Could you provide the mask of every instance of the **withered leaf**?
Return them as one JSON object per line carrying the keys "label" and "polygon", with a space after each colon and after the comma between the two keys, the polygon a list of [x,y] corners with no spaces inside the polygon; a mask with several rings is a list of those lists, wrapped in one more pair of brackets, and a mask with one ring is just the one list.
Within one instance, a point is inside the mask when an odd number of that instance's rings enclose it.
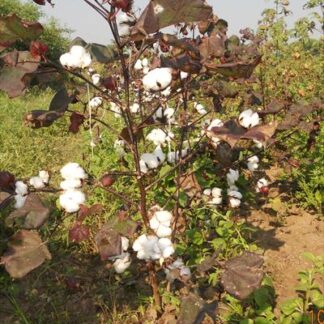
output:
{"label": "withered leaf", "polygon": [[192,198],[198,195],[202,192],[201,186],[200,186],[196,177],[194,173],[192,171],[191,173],[185,174],[180,177],[180,186],[189,197]]}
{"label": "withered leaf", "polygon": [[51,255],[46,246],[42,241],[39,235],[36,231],[21,230],[11,237],[8,244],[8,249],[6,253],[2,256],[1,260],[4,264],[6,269],[10,275],[14,278],[22,278],[31,271],[38,267],[47,259],[51,260]]}
{"label": "withered leaf", "polygon": [[43,110],[33,110],[25,115],[24,120],[25,124],[34,128],[36,128],[47,127],[51,125],[59,118],[63,116],[64,112],[51,111]]}
{"label": "withered leaf", "polygon": [[33,229],[38,228],[43,225],[46,220],[48,219],[50,210],[44,206],[41,200],[37,194],[32,193],[29,194],[23,207],[15,210],[6,218],[6,224],[9,226],[13,226],[14,223],[21,218],[24,218],[22,225],[24,229]]}
{"label": "withered leaf", "polygon": [[79,243],[83,241],[88,239],[90,235],[90,230],[89,226],[79,223],[81,222],[76,222],[69,230],[69,239],[73,242]]}
{"label": "withered leaf", "polygon": [[71,100],[72,100],[67,91],[65,87],[64,87],[57,92],[52,99],[49,107],[49,111],[65,112],[67,110],[68,106],[71,102]]}
{"label": "withered leaf", "polygon": [[103,211],[104,207],[100,204],[95,204],[89,207],[88,207],[84,205],[80,205],[80,209],[78,213],[78,220],[80,221],[84,220],[85,217],[95,215],[100,215]]}
{"label": "withered leaf", "polygon": [[243,255],[234,258],[226,261],[225,266],[225,270],[221,277],[221,282],[225,290],[236,298],[242,300],[248,297],[252,292],[260,287],[264,274],[262,270],[263,258],[259,255],[249,252],[244,252]]}
{"label": "withered leaf", "polygon": [[113,257],[122,254],[121,238],[120,234],[112,227],[110,223],[106,223],[99,231],[96,235],[95,239],[99,252],[102,261],[107,260],[111,257]]}
{"label": "withered leaf", "polygon": [[212,7],[206,4],[206,2],[202,0],[151,0],[140,16],[136,24],[131,31],[133,36],[139,33],[145,35],[157,32],[162,28],[180,23],[196,22],[208,19],[212,13]]}

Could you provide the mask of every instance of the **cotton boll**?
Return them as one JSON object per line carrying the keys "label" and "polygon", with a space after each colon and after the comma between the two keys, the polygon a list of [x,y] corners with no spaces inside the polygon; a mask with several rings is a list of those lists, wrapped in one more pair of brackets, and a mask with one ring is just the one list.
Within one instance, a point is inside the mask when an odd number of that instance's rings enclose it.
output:
{"label": "cotton boll", "polygon": [[253,140],[254,143],[257,148],[259,149],[263,148],[263,143],[257,140]]}
{"label": "cotton boll", "polygon": [[205,189],[203,192],[203,194],[207,196],[211,196],[212,192],[212,190],[210,189]]}
{"label": "cotton boll", "polygon": [[166,226],[165,226],[161,224],[156,231],[156,235],[160,238],[162,238],[170,236],[172,233],[172,229],[170,227]]}
{"label": "cotton boll", "polygon": [[227,190],[227,194],[228,193],[231,191],[238,191],[238,187],[236,185],[232,184],[231,184]]}
{"label": "cotton boll", "polygon": [[39,177],[42,179],[43,183],[47,184],[49,181],[49,175],[48,171],[42,170],[40,171],[39,172]]}
{"label": "cotton boll", "polygon": [[171,87],[167,87],[166,89],[161,92],[161,94],[165,97],[166,97],[170,96],[171,92]]}
{"label": "cotton boll", "polygon": [[167,119],[168,122],[172,122],[173,120],[173,118],[175,111],[173,108],[167,107],[164,111],[164,115]]}
{"label": "cotton boll", "polygon": [[145,162],[145,163],[149,169],[154,169],[158,167],[159,166],[159,162],[157,158],[154,154],[150,153],[145,153],[141,155],[141,160]]}
{"label": "cotton boll", "polygon": [[78,188],[79,188],[83,185],[82,184],[80,179],[69,179],[62,181],[60,184],[60,188],[64,190],[72,190]]}
{"label": "cotton boll", "polygon": [[141,65],[145,68],[146,67],[148,67],[149,63],[148,59],[146,58],[144,58],[141,63],[143,64]]}
{"label": "cotton boll", "polygon": [[187,277],[189,280],[191,277],[191,272],[190,268],[186,267],[182,267],[180,270],[180,276],[183,277]]}
{"label": "cotton boll", "polygon": [[134,17],[133,17],[125,12],[121,11],[120,10],[116,17],[116,21],[118,28],[119,35],[122,37],[127,36],[130,34],[131,30],[131,25],[134,21]]}
{"label": "cotton boll", "polygon": [[75,57],[80,58],[84,56],[87,52],[85,48],[79,45],[76,45],[72,46],[70,50],[70,54]]}
{"label": "cotton boll", "polygon": [[175,163],[176,159],[176,153],[171,151],[172,152],[168,152],[167,155],[167,161],[172,164]]}
{"label": "cotton boll", "polygon": [[70,53],[66,53],[60,56],[60,62],[62,66],[66,67],[70,67],[71,63],[71,59],[72,57]]}
{"label": "cotton boll", "polygon": [[118,259],[113,263],[113,266],[116,272],[119,273],[123,273],[131,264],[130,255],[129,253],[125,253],[121,256],[123,257]]}
{"label": "cotton boll", "polygon": [[260,192],[263,187],[267,187],[268,185],[268,181],[264,178],[262,178],[258,180],[256,187],[256,192]]}
{"label": "cotton boll", "polygon": [[18,194],[14,196],[15,200],[15,203],[14,208],[18,209],[23,207],[26,201],[27,197],[28,196],[23,196],[19,194]]}
{"label": "cotton boll", "polygon": [[122,140],[116,140],[114,144],[114,148],[117,154],[121,157],[123,157],[126,153],[124,148],[125,146],[125,142]]}
{"label": "cotton boll", "polygon": [[61,194],[59,200],[61,207],[65,209],[68,213],[72,213],[78,211],[81,203],[82,205],[85,201],[85,196],[81,191],[75,190],[68,190]]}
{"label": "cotton boll", "polygon": [[241,202],[241,200],[236,198],[231,197],[229,200],[230,205],[232,208],[236,208],[240,206]]}
{"label": "cotton boll", "polygon": [[208,113],[207,112],[204,106],[201,104],[196,103],[195,106],[194,106],[197,111],[200,115],[204,115]]}
{"label": "cotton boll", "polygon": [[211,121],[207,129],[209,131],[213,130],[212,129],[212,128],[217,127],[223,127],[224,125],[224,123],[219,119],[215,119]]}
{"label": "cotton boll", "polygon": [[90,108],[94,109],[97,108],[102,105],[103,101],[104,100],[100,97],[95,97],[91,99],[89,103]]}
{"label": "cotton boll", "polygon": [[180,73],[180,77],[182,81],[183,80],[187,78],[189,74],[186,72],[181,71]]}
{"label": "cotton boll", "polygon": [[242,127],[246,128],[250,128],[256,126],[260,123],[260,119],[258,113],[256,112],[254,112],[250,109],[243,111],[239,116],[239,122]]}
{"label": "cotton boll", "polygon": [[233,184],[238,180],[239,176],[239,172],[236,170],[230,169],[226,176],[227,176],[227,181],[229,185],[232,185]]}
{"label": "cotton boll", "polygon": [[170,247],[165,247],[167,248],[163,249],[162,254],[163,258],[167,258],[171,256],[175,251],[174,247],[172,246],[168,246]]}
{"label": "cotton boll", "polygon": [[249,162],[247,164],[248,169],[252,172],[258,169],[259,165],[257,164],[259,163]]}
{"label": "cotton boll", "polygon": [[230,191],[228,194],[228,196],[238,199],[242,199],[243,196],[242,195],[239,191]]}
{"label": "cotton boll", "polygon": [[122,117],[121,116],[121,109],[118,105],[113,102],[112,103],[111,101],[110,106],[111,111],[115,113],[115,117],[118,118]]}
{"label": "cotton boll", "polygon": [[215,198],[221,197],[222,195],[222,189],[217,187],[214,187],[212,190],[212,196]]}
{"label": "cotton boll", "polygon": [[170,68],[156,68],[147,73],[143,78],[142,82],[145,89],[148,90],[157,91],[162,90],[166,88],[171,84],[172,78],[172,69]]}
{"label": "cotton boll", "polygon": [[80,69],[81,68],[83,69],[89,67],[92,62],[91,55],[88,53],[86,53],[81,59]]}
{"label": "cotton boll", "polygon": [[134,67],[135,70],[142,70],[143,67],[142,62],[140,59],[138,59],[135,64]]}
{"label": "cotton boll", "polygon": [[135,103],[130,106],[130,111],[133,113],[137,113],[140,109],[140,105],[137,103]]}
{"label": "cotton boll", "polygon": [[91,76],[93,84],[96,85],[98,85],[100,82],[101,78],[100,74],[96,73],[97,74],[94,74]]}
{"label": "cotton boll", "polygon": [[65,179],[83,179],[87,178],[87,176],[85,172],[81,166],[77,163],[69,162],[60,170],[61,176]]}
{"label": "cotton boll", "polygon": [[127,237],[121,236],[121,243],[122,249],[123,251],[127,251],[129,247],[129,239]]}
{"label": "cotton boll", "polygon": [[29,183],[32,186],[36,189],[41,189],[45,187],[45,185],[43,181],[39,176],[37,176],[30,178]]}
{"label": "cotton boll", "polygon": [[145,74],[146,75],[149,71],[150,70],[149,67],[144,67],[143,70],[143,74]]}
{"label": "cotton boll", "polygon": [[161,145],[165,143],[166,141],[167,134],[162,130],[160,129],[154,129],[145,137],[150,141],[151,141],[156,145]]}
{"label": "cotton boll", "polygon": [[161,223],[157,220],[156,216],[153,216],[150,221],[150,228],[153,230],[157,230],[159,228],[160,224]]}
{"label": "cotton boll", "polygon": [[27,185],[23,182],[21,181],[17,181],[15,184],[15,193],[22,196],[26,195],[28,193],[28,189]]}
{"label": "cotton boll", "polygon": [[157,146],[153,153],[157,158],[159,161],[159,163],[163,163],[165,161],[166,157],[166,156],[162,150],[161,146]]}
{"label": "cotton boll", "polygon": [[141,159],[139,163],[140,165],[140,171],[145,174],[145,172],[146,174],[149,170],[144,160]]}
{"label": "cotton boll", "polygon": [[212,200],[209,201],[209,204],[214,205],[218,205],[222,203],[222,197],[213,197]]}
{"label": "cotton boll", "polygon": [[162,210],[160,211],[156,211],[155,214],[156,217],[159,222],[162,223],[166,222],[171,221],[172,217],[172,214],[168,211]]}

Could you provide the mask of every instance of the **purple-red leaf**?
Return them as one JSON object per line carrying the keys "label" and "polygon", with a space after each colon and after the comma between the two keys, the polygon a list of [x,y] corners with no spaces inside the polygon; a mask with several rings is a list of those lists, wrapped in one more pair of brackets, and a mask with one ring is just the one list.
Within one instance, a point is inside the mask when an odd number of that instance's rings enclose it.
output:
{"label": "purple-red leaf", "polygon": [[36,231],[21,230],[11,237],[8,243],[8,249],[6,253],[2,256],[1,261],[12,278],[22,278],[31,271],[38,267],[47,259],[51,260],[51,255],[46,246],[42,241],[39,235]]}
{"label": "purple-red leaf", "polygon": [[89,226],[79,223],[81,222],[76,222],[69,231],[69,237],[70,241],[74,242],[79,243],[88,239],[90,235],[90,230]]}
{"label": "purple-red leaf", "polygon": [[25,124],[34,128],[36,128],[47,127],[51,125],[59,118],[63,116],[64,112],[51,111],[43,110],[35,110],[30,112],[25,115],[24,120]]}
{"label": "purple-red leaf", "polygon": [[0,171],[0,191],[12,192],[15,188],[15,176],[9,172],[5,171]]}
{"label": "purple-red leaf", "polygon": [[83,114],[77,112],[73,112],[70,117],[70,123],[69,130],[70,132],[75,134],[79,132],[80,127],[83,123],[85,118]]}

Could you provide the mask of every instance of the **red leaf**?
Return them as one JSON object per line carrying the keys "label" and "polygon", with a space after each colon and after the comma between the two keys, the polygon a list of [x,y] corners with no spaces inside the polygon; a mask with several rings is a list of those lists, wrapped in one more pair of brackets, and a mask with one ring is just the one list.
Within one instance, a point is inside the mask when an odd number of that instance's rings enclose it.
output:
{"label": "red leaf", "polygon": [[85,118],[83,114],[77,112],[73,112],[71,116],[70,117],[70,121],[71,123],[69,127],[69,131],[75,134],[79,132],[79,129],[80,127],[83,123]]}
{"label": "red leaf", "polygon": [[78,213],[78,221],[83,221],[85,217],[95,215],[101,214],[103,210],[103,206],[100,204],[95,204],[94,206],[88,207],[84,205],[80,205],[80,209]]}
{"label": "red leaf", "polygon": [[81,224],[80,222],[76,222],[73,226],[69,231],[69,239],[74,242],[79,243],[83,241],[88,239],[90,234],[90,230],[88,226],[86,225]]}
{"label": "red leaf", "polygon": [[102,83],[105,88],[109,90],[113,91],[117,89],[117,85],[116,80],[111,77],[108,77],[104,79]]}
{"label": "red leaf", "polygon": [[114,177],[108,174],[104,175],[100,180],[101,184],[105,187],[109,187],[113,185],[115,181]]}
{"label": "red leaf", "polygon": [[33,57],[37,59],[38,58],[44,58],[46,53],[48,50],[48,46],[45,44],[41,42],[37,41],[32,41],[30,45],[30,52]]}
{"label": "red leaf", "polygon": [[0,171],[0,191],[8,191],[10,192],[14,190],[15,186],[15,176],[9,172],[5,171]]}

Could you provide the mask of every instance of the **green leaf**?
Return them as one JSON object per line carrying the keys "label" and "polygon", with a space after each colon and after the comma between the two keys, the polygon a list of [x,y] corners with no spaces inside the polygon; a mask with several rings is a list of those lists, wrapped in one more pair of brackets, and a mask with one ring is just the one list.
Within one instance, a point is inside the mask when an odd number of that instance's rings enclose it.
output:
{"label": "green leaf", "polygon": [[286,301],[282,304],[280,308],[284,315],[288,316],[292,314],[293,313],[298,310],[299,306],[303,304],[302,303],[303,301],[299,298],[293,298],[295,299],[290,299]]}

